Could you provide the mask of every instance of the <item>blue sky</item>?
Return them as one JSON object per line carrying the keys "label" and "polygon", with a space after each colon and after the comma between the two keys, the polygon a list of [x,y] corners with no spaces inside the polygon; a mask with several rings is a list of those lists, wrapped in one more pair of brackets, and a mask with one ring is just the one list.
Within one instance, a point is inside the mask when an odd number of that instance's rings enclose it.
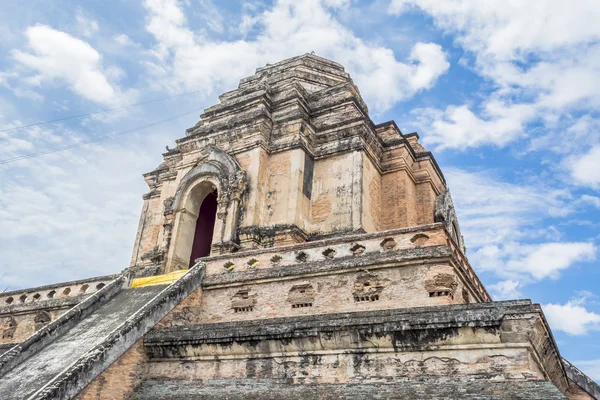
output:
{"label": "blue sky", "polygon": [[[196,122],[201,110],[217,102],[219,93],[235,88],[240,78],[251,75],[256,67],[310,51],[343,63],[359,87],[375,123],[394,119],[404,133],[418,131],[426,147],[433,151],[449,182],[471,261],[495,299],[529,298],[543,306],[563,355],[600,381],[600,275],[598,256],[600,237],[600,79],[600,3],[592,1],[483,2],[475,0],[392,0],[378,1],[320,0],[241,3],[237,1],[184,0],[111,1],[2,1],[0,17],[0,160],[111,136],[107,139],[70,150],[0,165],[0,283],[13,289],[116,272],[127,267],[146,185],[140,175],[160,164],[162,151]],[[164,98],[168,99],[56,123],[18,128],[24,125]],[[178,118],[122,135],[124,131],[182,115]]]}

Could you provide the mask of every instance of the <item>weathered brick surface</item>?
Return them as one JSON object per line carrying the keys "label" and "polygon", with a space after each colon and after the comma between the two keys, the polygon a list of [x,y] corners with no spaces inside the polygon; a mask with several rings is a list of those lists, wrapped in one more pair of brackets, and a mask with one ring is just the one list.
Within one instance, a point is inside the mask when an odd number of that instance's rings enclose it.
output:
{"label": "weathered brick surface", "polygon": [[436,195],[434,189],[430,183],[427,182],[416,185],[416,202],[418,215],[417,218],[417,225],[428,224],[434,222],[434,214],[433,212]]}
{"label": "weathered brick surface", "polygon": [[[148,380],[169,380],[171,376],[181,380],[248,379],[284,380],[289,384],[369,383],[378,389],[381,384],[404,382],[408,384],[427,381],[437,384],[460,385],[471,382],[548,380],[566,392],[568,385],[564,375],[549,372],[558,365],[557,352],[544,345],[547,350],[538,350],[538,343],[552,343],[552,337],[532,328],[543,318],[539,306],[526,301],[427,307],[400,310],[387,310],[300,316],[284,318],[186,326],[151,330],[145,341],[150,357]],[[523,333],[518,336],[505,335],[510,330]]]}
{"label": "weathered brick surface", "polygon": [[77,400],[107,400],[124,399],[128,398],[139,385],[143,378],[147,360],[147,356],[141,339],[122,355],[80,392],[75,398]]}
{"label": "weathered brick surface", "polygon": [[138,400],[162,399],[177,400],[196,400],[221,398],[232,400],[283,400],[337,400],[342,399],[351,400],[381,400],[396,399],[411,400],[415,399],[450,400],[476,399],[481,400],[558,400],[566,398],[548,381],[502,382],[493,382],[445,383],[421,381],[391,384],[382,383],[360,384],[314,384],[290,385],[284,381],[275,381],[263,379],[241,380],[227,380],[210,381],[197,380],[175,381],[146,381],[131,399]]}
{"label": "weathered brick surface", "polygon": [[382,229],[393,229],[397,227],[406,227],[416,225],[417,218],[416,199],[414,183],[407,172],[402,170],[401,170],[382,175],[381,204],[382,202],[381,211]]}
{"label": "weathered brick surface", "polygon": [[[364,187],[362,191],[363,195],[363,223],[364,229],[368,232],[376,232],[382,230],[381,227],[380,221],[382,217],[381,204],[382,193],[381,192],[381,176],[371,161],[366,157],[364,157],[363,164],[363,182]],[[392,227],[397,229],[398,226]]]}
{"label": "weathered brick surface", "polygon": [[362,195],[352,176],[359,172],[354,170],[355,159],[357,155],[353,153],[348,153],[315,161],[311,213],[310,230],[317,230],[323,232],[349,230],[353,229],[352,214],[360,211],[353,206],[353,197]]}
{"label": "weathered brick surface", "polygon": [[157,327],[165,327],[174,325],[191,324],[198,320],[201,314],[203,295],[203,288],[197,288],[162,319],[157,325]]}

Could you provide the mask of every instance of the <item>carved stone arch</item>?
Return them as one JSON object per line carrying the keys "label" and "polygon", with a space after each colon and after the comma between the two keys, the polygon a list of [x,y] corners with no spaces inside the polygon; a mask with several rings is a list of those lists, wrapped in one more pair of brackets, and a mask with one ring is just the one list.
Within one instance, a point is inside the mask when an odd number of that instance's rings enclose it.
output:
{"label": "carved stone arch", "polygon": [[195,224],[201,204],[208,195],[216,190],[217,196],[217,217],[215,221],[212,245],[212,251],[223,252],[236,246],[237,229],[239,210],[247,185],[247,176],[235,158],[214,146],[207,147],[207,155],[199,160],[197,164],[186,173],[179,183],[175,195],[165,201],[165,210],[166,224],[173,227],[168,231],[170,235],[164,244],[167,248],[167,271],[190,268],[189,261],[193,239],[192,228]]}
{"label": "carved stone arch", "polygon": [[46,325],[51,322],[51,317],[49,313],[45,311],[40,311],[34,316],[35,330],[37,331]]}
{"label": "carved stone arch", "polygon": [[11,328],[16,326],[17,324],[17,323],[13,316],[11,315],[8,316],[3,318],[1,327],[2,326],[4,328]]}
{"label": "carved stone arch", "polygon": [[462,251],[466,254],[466,249],[464,245],[464,240],[461,232],[449,189],[447,189],[437,196],[435,205],[434,222],[442,222],[453,239]]}
{"label": "carved stone arch", "polygon": [[17,323],[13,316],[9,315],[2,320],[2,325],[0,326],[2,329],[2,339],[12,339],[16,330],[17,326]]}

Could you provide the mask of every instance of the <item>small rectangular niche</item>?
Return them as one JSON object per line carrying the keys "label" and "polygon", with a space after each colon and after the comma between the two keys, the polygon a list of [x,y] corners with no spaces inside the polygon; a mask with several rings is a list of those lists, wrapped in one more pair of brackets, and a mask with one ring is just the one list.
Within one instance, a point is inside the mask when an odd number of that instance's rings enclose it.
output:
{"label": "small rectangular niche", "polygon": [[301,308],[312,307],[313,305],[313,303],[295,303],[297,304],[292,304],[292,308]]}
{"label": "small rectangular niche", "polygon": [[252,306],[247,306],[245,307],[233,307],[234,313],[247,313],[253,311],[254,307]]}
{"label": "small rectangular niche", "polygon": [[449,291],[431,291],[433,292],[429,292],[429,297],[452,297],[451,292]]}
{"label": "small rectangular niche", "polygon": [[305,153],[304,167],[303,180],[303,185],[302,190],[304,195],[310,200],[312,196],[312,190],[314,170],[314,159],[310,155]]}
{"label": "small rectangular niche", "polygon": [[355,296],[354,298],[355,302],[370,302],[379,301],[380,299],[379,295],[377,294],[372,294],[374,295],[369,295]]}

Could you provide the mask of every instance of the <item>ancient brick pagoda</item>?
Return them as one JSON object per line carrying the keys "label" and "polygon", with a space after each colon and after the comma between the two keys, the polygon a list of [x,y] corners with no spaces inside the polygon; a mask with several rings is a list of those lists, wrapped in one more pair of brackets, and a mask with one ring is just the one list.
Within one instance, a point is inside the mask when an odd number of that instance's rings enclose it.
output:
{"label": "ancient brick pagoda", "polygon": [[423,148],[416,133],[403,135],[394,122],[374,124],[356,86],[340,64],[308,54],[257,69],[254,75],[241,80],[238,88],[221,96],[219,104],[206,109],[199,122],[164,155],[164,162],[144,176],[148,185],[130,267],[118,274],[1,294],[0,399],[545,399],[599,399],[600,387],[561,357],[540,306],[527,300],[493,302],[467,260],[460,229],[444,176],[431,153]]}

